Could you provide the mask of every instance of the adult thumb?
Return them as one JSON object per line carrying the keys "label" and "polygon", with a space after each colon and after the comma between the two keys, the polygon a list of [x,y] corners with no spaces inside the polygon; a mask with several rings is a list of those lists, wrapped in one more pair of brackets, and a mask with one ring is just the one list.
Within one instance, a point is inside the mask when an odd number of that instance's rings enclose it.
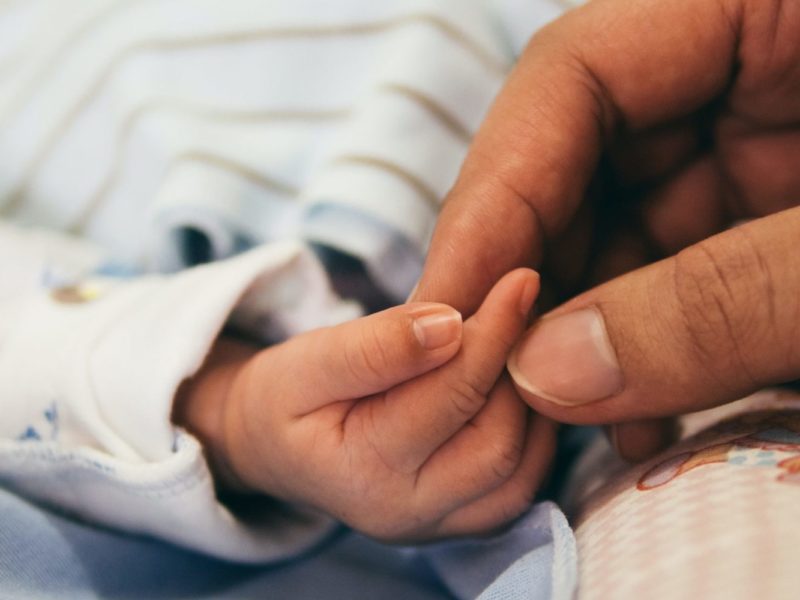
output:
{"label": "adult thumb", "polygon": [[525,334],[508,361],[509,370],[521,395],[535,410],[560,421],[576,423],[614,423],[690,412],[731,401],[765,386],[800,379],[800,206],[753,221],[710,238],[671,257],[611,281],[585,293],[542,318]]}

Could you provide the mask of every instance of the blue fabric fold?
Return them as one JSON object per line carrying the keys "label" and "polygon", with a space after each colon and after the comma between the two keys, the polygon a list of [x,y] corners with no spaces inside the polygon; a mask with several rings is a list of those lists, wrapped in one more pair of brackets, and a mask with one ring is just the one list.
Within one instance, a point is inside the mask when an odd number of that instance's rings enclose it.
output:
{"label": "blue fabric fold", "polygon": [[444,583],[457,598],[464,600],[475,598],[483,600],[512,600],[516,598],[531,600],[566,599],[573,597],[576,584],[577,558],[574,536],[563,513],[553,502],[540,502],[503,534],[484,539],[472,539],[442,544],[424,552]]}
{"label": "blue fabric fold", "polygon": [[384,546],[349,531],[308,556],[279,565],[257,568],[221,562],[151,539],[129,536],[78,522],[35,505],[0,488],[0,595],[5,599],[54,598],[218,598],[223,599],[265,597],[348,599],[358,598],[411,599],[479,598],[483,600],[552,599],[559,600],[571,598],[575,590],[577,562],[573,535],[560,509],[550,502],[540,503],[505,533],[491,538],[459,541],[412,549]]}

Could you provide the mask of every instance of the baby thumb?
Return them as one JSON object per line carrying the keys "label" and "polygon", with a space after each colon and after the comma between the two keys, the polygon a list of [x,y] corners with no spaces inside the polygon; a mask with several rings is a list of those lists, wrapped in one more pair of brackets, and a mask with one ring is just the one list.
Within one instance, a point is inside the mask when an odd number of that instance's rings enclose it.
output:
{"label": "baby thumb", "polygon": [[460,350],[462,335],[462,319],[460,313],[447,305],[436,303],[412,303],[399,306],[333,327],[309,332],[285,342],[291,351],[283,355],[291,357],[285,364],[305,389],[314,390],[313,394],[306,394],[306,405],[297,407],[302,412],[307,413],[332,402],[356,399],[384,391],[400,383],[429,371],[449,361]]}

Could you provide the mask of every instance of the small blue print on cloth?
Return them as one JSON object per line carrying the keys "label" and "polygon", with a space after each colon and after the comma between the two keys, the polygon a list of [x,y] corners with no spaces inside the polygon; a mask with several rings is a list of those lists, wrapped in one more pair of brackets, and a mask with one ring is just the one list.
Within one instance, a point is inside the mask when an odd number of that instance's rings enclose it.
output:
{"label": "small blue print on cloth", "polygon": [[36,429],[32,426],[28,426],[23,433],[18,436],[18,441],[26,441],[31,440],[40,441],[41,437]]}
{"label": "small blue print on cloth", "polygon": [[[42,413],[46,422],[45,428],[49,426],[49,432],[48,439],[52,441],[57,439],[59,430],[59,417],[56,403],[52,402],[50,406],[46,409]],[[20,441],[42,441],[44,438],[40,432],[41,426],[38,430],[34,425],[29,424],[17,438]]]}

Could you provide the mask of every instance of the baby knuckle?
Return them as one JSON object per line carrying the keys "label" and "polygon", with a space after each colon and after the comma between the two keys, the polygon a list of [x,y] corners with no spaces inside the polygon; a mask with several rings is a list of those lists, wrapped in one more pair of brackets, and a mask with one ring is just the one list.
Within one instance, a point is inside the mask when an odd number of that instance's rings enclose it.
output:
{"label": "baby knuckle", "polygon": [[503,503],[499,515],[503,522],[508,522],[518,517],[530,507],[534,499],[534,494],[533,487],[529,490],[518,487],[510,492],[506,502]]}
{"label": "baby knuckle", "polygon": [[362,345],[362,350],[364,354],[364,361],[371,372],[381,378],[383,373],[393,362],[379,329],[374,327],[369,329],[365,335]]}
{"label": "baby knuckle", "polygon": [[389,517],[378,519],[372,519],[363,526],[358,528],[363,533],[376,540],[386,543],[398,543],[413,537],[413,520],[403,512],[398,512]]}
{"label": "baby knuckle", "polygon": [[482,408],[486,401],[485,393],[477,386],[468,380],[462,378],[450,383],[447,393],[450,404],[454,411],[465,420],[469,420]]}
{"label": "baby knuckle", "polygon": [[392,513],[382,510],[370,510],[371,503],[377,499],[367,497],[356,503],[356,508],[350,507],[351,512],[348,519],[342,519],[355,529],[363,533],[372,537],[378,537],[389,524],[389,517]]}
{"label": "baby knuckle", "polygon": [[374,328],[368,328],[359,335],[351,339],[342,349],[345,367],[350,378],[355,381],[368,383],[382,380],[389,361],[386,350],[381,343],[379,336]]}
{"label": "baby knuckle", "polygon": [[496,478],[501,481],[505,481],[513,475],[519,465],[523,452],[523,448],[521,443],[511,438],[507,438],[490,446],[491,450],[489,457],[489,463],[491,471]]}
{"label": "baby knuckle", "polygon": [[391,486],[365,502],[349,524],[362,533],[374,539],[387,543],[399,543],[415,539],[431,525],[437,518],[438,503],[429,501],[422,502],[404,486]]}
{"label": "baby knuckle", "polygon": [[393,525],[389,522],[374,519],[368,516],[361,516],[354,525],[355,529],[374,539],[389,541],[394,531]]}
{"label": "baby knuckle", "polygon": [[523,494],[515,490],[508,490],[504,492],[504,496],[498,499],[488,511],[487,516],[488,520],[479,533],[492,533],[516,519],[527,510],[529,509],[533,501],[533,494]]}

